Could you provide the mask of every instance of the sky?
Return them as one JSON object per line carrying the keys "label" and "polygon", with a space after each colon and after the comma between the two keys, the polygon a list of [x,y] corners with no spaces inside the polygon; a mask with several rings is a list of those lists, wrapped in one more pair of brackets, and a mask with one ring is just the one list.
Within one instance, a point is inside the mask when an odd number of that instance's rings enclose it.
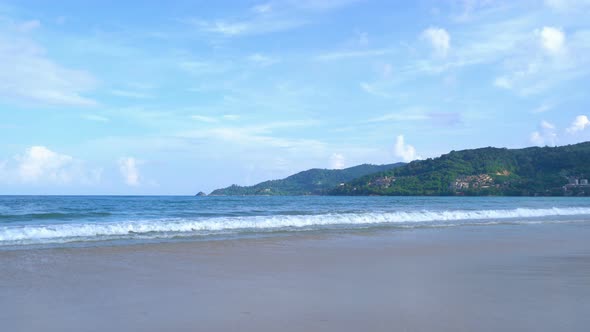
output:
{"label": "sky", "polygon": [[344,168],[364,163],[381,164],[435,157],[453,150],[490,146],[514,148],[571,144],[590,140],[590,0],[502,1],[485,0],[429,1],[312,0],[254,1],[67,1],[0,1],[0,194],[193,194],[234,184],[249,185],[312,168]]}

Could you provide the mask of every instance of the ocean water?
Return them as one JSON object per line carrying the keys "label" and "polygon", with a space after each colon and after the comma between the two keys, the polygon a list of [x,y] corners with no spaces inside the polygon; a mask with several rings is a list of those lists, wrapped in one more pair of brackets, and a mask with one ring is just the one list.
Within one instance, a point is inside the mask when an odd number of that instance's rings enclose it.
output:
{"label": "ocean water", "polygon": [[34,246],[53,246],[112,243],[139,243],[147,241],[166,241],[248,236],[260,236],[276,233],[323,231],[352,231],[369,228],[408,229],[473,226],[516,225],[526,225],[544,223],[581,223],[590,222],[590,200],[583,198],[462,197],[323,197],[319,196],[295,197],[200,197],[178,196],[0,196],[0,249]]}

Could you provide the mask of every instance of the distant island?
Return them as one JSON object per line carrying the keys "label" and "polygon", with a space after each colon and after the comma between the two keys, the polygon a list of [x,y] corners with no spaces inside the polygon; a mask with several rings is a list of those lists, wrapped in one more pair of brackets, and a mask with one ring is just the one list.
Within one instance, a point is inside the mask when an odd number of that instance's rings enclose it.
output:
{"label": "distant island", "polygon": [[283,179],[266,181],[253,186],[243,186],[233,185],[226,188],[214,190],[210,195],[349,195],[359,196],[378,195],[403,196],[586,196],[590,196],[590,141],[578,144],[556,147],[532,147],[520,149],[495,148],[491,147],[450,152],[439,157],[405,163],[382,165],[372,165],[366,164],[339,170],[313,169],[301,172]]}
{"label": "distant island", "polygon": [[253,186],[243,186],[233,185],[226,188],[218,189],[210,193],[210,196],[231,195],[271,195],[275,196],[280,195],[326,195],[335,187],[366,175],[390,170],[405,165],[405,162],[385,165],[375,165],[365,164],[344,169],[328,170],[330,169],[312,169],[295,174],[283,179],[266,181]]}

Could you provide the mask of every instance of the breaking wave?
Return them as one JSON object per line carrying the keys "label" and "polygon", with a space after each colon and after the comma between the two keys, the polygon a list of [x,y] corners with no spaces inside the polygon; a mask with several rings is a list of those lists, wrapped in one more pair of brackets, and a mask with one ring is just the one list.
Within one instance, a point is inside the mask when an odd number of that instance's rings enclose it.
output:
{"label": "breaking wave", "polygon": [[466,210],[386,212],[326,214],[318,215],[292,215],[225,217],[190,219],[159,219],[132,221],[68,223],[45,225],[14,225],[0,226],[0,245],[62,243],[80,241],[95,241],[119,239],[129,239],[162,238],[246,232],[265,232],[314,229],[323,229],[337,226],[345,227],[395,226],[407,228],[418,227],[431,227],[458,226],[468,224],[491,224],[509,220],[513,223],[530,223],[532,217],[547,221],[553,221],[546,217],[558,216],[577,216],[590,215],[590,208],[572,207],[570,208],[558,208],[536,209],[521,208],[508,210]]}

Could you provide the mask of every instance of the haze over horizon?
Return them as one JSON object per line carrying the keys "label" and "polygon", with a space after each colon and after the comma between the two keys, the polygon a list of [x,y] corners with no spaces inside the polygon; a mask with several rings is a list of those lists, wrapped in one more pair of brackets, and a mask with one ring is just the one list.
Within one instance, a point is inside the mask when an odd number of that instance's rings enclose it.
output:
{"label": "haze over horizon", "polygon": [[590,85],[590,0],[504,1],[483,0],[394,2],[365,0],[235,1],[204,2],[174,1],[169,3],[134,1],[105,5],[104,1],[63,1],[58,5],[42,1],[0,1],[0,194],[192,194],[233,184],[250,185],[269,179],[280,178],[311,168],[343,168],[365,163],[383,164],[437,156],[448,151],[489,146],[513,148],[571,144],[590,140],[588,89]]}

